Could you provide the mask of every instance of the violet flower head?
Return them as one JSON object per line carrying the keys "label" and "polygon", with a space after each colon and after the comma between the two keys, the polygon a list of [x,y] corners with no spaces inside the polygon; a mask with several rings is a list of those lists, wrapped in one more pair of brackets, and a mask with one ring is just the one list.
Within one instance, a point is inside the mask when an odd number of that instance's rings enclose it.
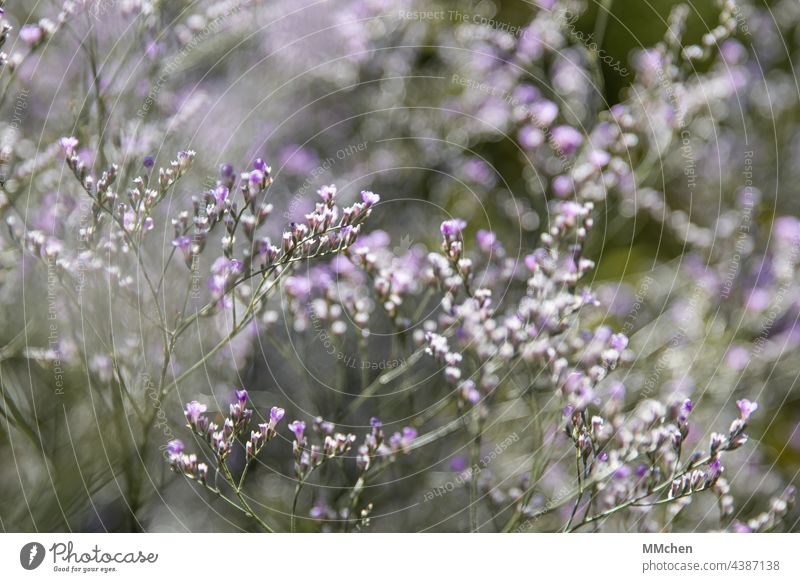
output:
{"label": "violet flower head", "polygon": [[678,415],[679,420],[684,421],[687,419],[693,408],[693,405],[691,399],[686,399],[682,404],[679,410]]}
{"label": "violet flower head", "polygon": [[248,393],[246,389],[237,390],[239,389],[235,390],[235,394],[238,401],[241,405],[245,404],[248,398]]}
{"label": "violet flower head", "polygon": [[746,422],[748,420],[752,413],[756,411],[758,407],[757,403],[746,399],[742,399],[737,401],[737,407],[739,408],[741,416],[741,420]]}
{"label": "violet flower head", "polygon": [[497,237],[495,233],[491,231],[483,229],[480,229],[476,235],[476,240],[479,246],[484,252],[488,252],[493,249],[497,241]]}
{"label": "violet flower head", "polygon": [[530,109],[530,114],[535,124],[541,127],[548,127],[554,122],[558,115],[559,111],[558,106],[553,102],[546,100],[542,100],[534,103]]}
{"label": "violet flower head", "polygon": [[520,144],[527,149],[534,149],[541,145],[544,141],[544,133],[539,129],[533,126],[527,125],[519,129],[518,136]]}
{"label": "violet flower head", "polygon": [[629,477],[631,472],[630,468],[626,465],[622,465],[616,469],[612,475],[612,478],[619,480],[623,480]]}
{"label": "violet flower head", "polygon": [[225,202],[229,195],[229,189],[223,185],[218,185],[213,192],[214,199],[218,205],[222,205]]}
{"label": "violet flower head", "polygon": [[183,235],[177,238],[172,241],[173,246],[177,247],[179,249],[184,252],[188,251],[191,245],[192,239],[188,236]]}
{"label": "violet flower head", "polygon": [[234,176],[234,169],[233,165],[229,164],[222,164],[220,167],[220,175],[223,179],[228,180],[232,179]]}
{"label": "violet flower head", "polygon": [[269,173],[267,164],[263,159],[259,158],[255,160],[253,165],[254,169],[264,174]]}
{"label": "violet flower head", "polygon": [[285,409],[273,406],[270,411],[270,422],[273,427],[282,420],[285,414]]}
{"label": "violet flower head", "polygon": [[573,153],[579,148],[583,141],[583,135],[573,127],[566,125],[554,127],[551,134],[554,148],[558,150],[565,155],[569,155]]}
{"label": "violet flower head", "polygon": [[603,150],[592,150],[588,156],[589,161],[595,166],[599,168],[604,166],[608,164],[611,159],[610,154]]}
{"label": "violet flower head", "polygon": [[453,219],[442,222],[440,229],[441,233],[447,238],[454,238],[460,235],[462,231],[466,226],[466,222],[461,219]]}
{"label": "violet flower head", "polygon": [[724,469],[719,458],[715,457],[709,464],[707,468],[706,475],[706,481],[712,484],[716,482],[722,473]]}
{"label": "violet flower head", "polygon": [[152,168],[155,164],[155,159],[151,156],[145,156],[143,160],[143,166],[148,169]]}
{"label": "violet flower head", "polygon": [[624,351],[628,344],[628,340],[627,336],[621,333],[618,333],[611,336],[610,340],[610,344],[611,348],[619,352]]}
{"label": "violet flower head", "polygon": [[23,25],[18,33],[21,40],[30,46],[36,46],[42,39],[42,28],[38,25]]}
{"label": "violet flower head", "polygon": [[320,188],[317,192],[320,197],[324,202],[328,203],[332,202],[335,198],[337,194],[337,187],[334,185],[327,185]]}
{"label": "violet flower head", "polygon": [[264,179],[264,173],[261,171],[256,169],[247,174],[249,180],[251,184],[255,186],[261,184]]}
{"label": "violet flower head", "polygon": [[289,430],[295,435],[295,439],[299,442],[303,442],[304,438],[304,433],[306,426],[304,421],[296,420],[288,425]]}
{"label": "violet flower head", "polygon": [[380,201],[380,196],[370,191],[362,191],[361,196],[362,202],[368,207],[372,206],[376,204]]}
{"label": "violet flower head", "polygon": [[573,180],[568,175],[560,175],[555,177],[552,184],[553,190],[558,197],[565,198],[571,194],[574,190]]}
{"label": "violet flower head", "polygon": [[78,139],[70,136],[71,137],[63,137],[59,139],[59,144],[62,148],[64,152],[67,156],[71,156],[73,154],[79,143]]}
{"label": "violet flower head", "polygon": [[175,439],[170,441],[167,445],[167,450],[170,455],[180,455],[184,450],[184,444],[180,439]]}
{"label": "violet flower head", "polygon": [[187,403],[185,409],[185,415],[187,419],[191,424],[195,424],[199,418],[201,414],[205,413],[207,409],[207,406],[196,401],[192,401]]}

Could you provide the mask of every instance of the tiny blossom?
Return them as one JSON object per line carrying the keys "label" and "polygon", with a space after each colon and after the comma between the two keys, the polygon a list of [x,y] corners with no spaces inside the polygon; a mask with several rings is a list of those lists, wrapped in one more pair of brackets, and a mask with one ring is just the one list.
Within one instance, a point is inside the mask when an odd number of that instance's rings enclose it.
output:
{"label": "tiny blossom", "polygon": [[180,249],[185,252],[190,248],[192,241],[191,237],[185,236],[181,236],[173,240],[172,244],[176,247]]}
{"label": "tiny blossom", "polygon": [[611,348],[621,352],[627,347],[628,343],[628,338],[623,334],[614,334],[610,339]]}
{"label": "tiny blossom", "polygon": [[190,401],[186,406],[185,411],[185,415],[188,421],[193,424],[196,423],[201,414],[205,413],[207,409],[207,406],[196,401]]}
{"label": "tiny blossom", "polygon": [[272,407],[270,411],[270,421],[273,426],[282,420],[285,414],[285,409],[277,407]]}
{"label": "tiny blossom", "polygon": [[25,25],[20,28],[19,34],[21,39],[26,43],[33,46],[39,43],[43,36],[43,31],[39,25]]}
{"label": "tiny blossom", "polygon": [[79,142],[76,137],[64,137],[59,140],[59,143],[66,155],[71,155],[77,147]]}
{"label": "tiny blossom", "polygon": [[442,222],[440,230],[445,237],[450,238],[456,237],[460,235],[462,230],[466,227],[466,222],[461,219],[453,219]]}
{"label": "tiny blossom", "polygon": [[554,122],[558,115],[558,106],[553,102],[546,100],[541,100],[533,104],[530,109],[531,118],[532,118],[535,124],[541,127],[548,127]]}
{"label": "tiny blossom", "polygon": [[362,191],[361,194],[362,201],[368,206],[376,205],[380,200],[380,196],[369,191]]}
{"label": "tiny blossom", "polygon": [[337,194],[337,189],[335,185],[327,185],[329,186],[324,186],[318,190],[318,194],[323,201],[328,202],[332,202],[335,198]]}
{"label": "tiny blossom", "polygon": [[709,465],[706,474],[706,481],[712,484],[719,478],[722,473],[724,469],[722,466],[721,461],[716,457]]}
{"label": "tiny blossom", "polygon": [[178,439],[174,439],[167,444],[167,451],[172,455],[177,455],[181,454],[184,450],[184,445],[182,441]]}
{"label": "tiny blossom", "polygon": [[691,399],[686,399],[681,405],[679,415],[679,420],[686,420],[693,409],[693,405]]}
{"label": "tiny blossom", "polygon": [[741,414],[741,418],[743,421],[747,421],[753,412],[757,411],[758,405],[756,402],[752,402],[746,399],[741,399],[736,402]]}
{"label": "tiny blossom", "polygon": [[288,425],[289,430],[295,435],[295,439],[299,442],[302,442],[304,439],[304,434],[306,426],[304,421],[295,420]]}
{"label": "tiny blossom", "polygon": [[577,130],[570,126],[557,126],[552,131],[552,137],[555,148],[566,155],[570,155],[576,151],[583,141],[583,135]]}

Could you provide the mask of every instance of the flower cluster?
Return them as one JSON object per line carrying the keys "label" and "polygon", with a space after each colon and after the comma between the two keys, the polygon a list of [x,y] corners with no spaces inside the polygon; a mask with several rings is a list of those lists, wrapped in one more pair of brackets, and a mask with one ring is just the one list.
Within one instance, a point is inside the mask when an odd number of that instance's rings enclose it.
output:
{"label": "flower cluster", "polygon": [[295,462],[295,476],[301,482],[305,480],[313,470],[319,467],[326,461],[345,455],[351,448],[356,439],[355,435],[335,432],[334,424],[324,421],[320,418],[314,422],[315,431],[322,439],[322,444],[309,444],[309,440],[306,434],[306,425],[304,421],[296,420],[290,423],[288,429],[294,434],[293,451]]}
{"label": "flower cluster", "polygon": [[[245,437],[252,420],[253,410],[247,407],[248,397],[247,390],[235,390],[235,401],[230,406],[229,414],[224,419],[221,426],[206,417],[207,406],[196,401],[187,402],[184,412],[188,428],[207,445],[214,455],[217,463],[221,465],[225,463],[235,444]],[[268,422],[259,423],[256,430],[251,430],[248,439],[244,441],[245,456],[248,462],[257,456],[269,442],[277,436],[277,428],[285,413],[282,408],[271,407]],[[175,470],[204,482],[208,469],[207,465],[203,463],[198,464],[196,454],[188,455],[184,453],[184,444],[179,440],[173,440],[167,446],[170,464]]]}

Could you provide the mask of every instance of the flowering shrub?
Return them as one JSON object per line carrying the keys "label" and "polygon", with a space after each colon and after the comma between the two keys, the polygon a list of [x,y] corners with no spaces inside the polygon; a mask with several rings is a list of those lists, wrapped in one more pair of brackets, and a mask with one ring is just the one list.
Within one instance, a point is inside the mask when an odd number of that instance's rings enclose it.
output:
{"label": "flowering shrub", "polygon": [[791,0],[777,2],[777,26],[766,11],[728,0],[716,4],[710,29],[697,37],[688,8],[674,5],[661,39],[619,56],[603,38],[609,20],[578,1],[540,0],[524,7],[456,2],[453,10],[430,10],[415,0],[347,2],[319,9],[306,2],[160,2],[141,0],[107,10],[103,2],[66,2],[59,8],[0,10],[0,105],[8,114],[0,124],[0,203],[6,228],[0,240],[2,413],[7,437],[0,449],[15,470],[0,482],[1,502],[4,525],[17,529],[340,531],[768,531],[797,529],[794,501],[800,426],[793,415],[798,369],[790,354],[798,345],[800,220],[791,197],[795,167],[783,159],[796,151],[794,115],[800,107],[788,52],[773,39],[797,33],[800,14]]}

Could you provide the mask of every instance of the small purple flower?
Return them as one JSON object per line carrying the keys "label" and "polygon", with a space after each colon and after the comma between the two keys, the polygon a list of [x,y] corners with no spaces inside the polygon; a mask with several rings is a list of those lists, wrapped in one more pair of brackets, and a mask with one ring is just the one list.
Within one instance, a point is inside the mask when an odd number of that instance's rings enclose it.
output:
{"label": "small purple flower", "polygon": [[192,401],[187,403],[185,409],[185,414],[187,419],[191,424],[195,424],[199,418],[201,414],[205,413],[207,409],[207,406],[196,401]]}
{"label": "small purple flower", "polygon": [[297,442],[304,442],[304,433],[306,426],[304,421],[296,420],[288,425],[289,430],[295,435]]}
{"label": "small purple flower", "polygon": [[619,352],[624,351],[628,344],[628,340],[627,336],[621,333],[611,335],[610,344],[611,348]]}
{"label": "small purple flower", "polygon": [[609,153],[603,150],[592,150],[588,156],[589,162],[598,168],[602,167],[609,163],[611,157]]}
{"label": "small purple flower", "polygon": [[566,175],[560,175],[555,177],[552,184],[553,190],[558,197],[565,198],[571,194],[574,188],[572,179]]}
{"label": "small purple flower", "polygon": [[253,166],[255,170],[264,174],[268,173],[268,167],[266,163],[263,159],[259,158],[254,161]]}
{"label": "small purple flower", "polygon": [[490,251],[494,247],[497,240],[497,237],[495,233],[488,230],[482,229],[477,232],[476,236],[476,240],[480,248],[485,252]]}
{"label": "small purple flower", "polygon": [[213,190],[213,194],[214,198],[218,205],[222,205],[225,202],[229,195],[229,189],[223,185],[219,185]]}
{"label": "small purple flower", "polygon": [[246,389],[237,390],[239,389],[235,390],[235,394],[238,401],[241,405],[245,404],[248,398],[248,393]]}
{"label": "small purple flower", "polygon": [[630,468],[626,465],[622,465],[617,468],[614,472],[612,476],[615,480],[623,480],[629,477],[631,472]]}
{"label": "small purple flower", "polygon": [[219,275],[215,275],[208,278],[208,288],[212,295],[216,297],[220,297],[225,294],[226,285],[226,281],[225,277]]}
{"label": "small purple flower", "polygon": [[225,179],[229,179],[233,178],[234,174],[234,167],[230,164],[224,164],[220,166],[220,173],[221,177]]}
{"label": "small purple flower", "polygon": [[518,137],[520,144],[527,149],[534,149],[539,146],[544,142],[544,135],[541,130],[531,125],[526,125],[519,130]]}
{"label": "small purple flower", "polygon": [[581,204],[573,201],[567,201],[558,203],[556,209],[558,213],[569,219],[573,219],[580,215],[583,212],[584,208]]}
{"label": "small purple flower", "polygon": [[71,156],[74,152],[75,148],[78,146],[79,142],[77,138],[73,137],[63,137],[59,139],[59,143],[66,155]]}
{"label": "small purple flower", "polygon": [[706,480],[711,484],[715,483],[724,470],[721,463],[720,459],[716,456],[709,464],[707,468],[706,475]]}
{"label": "small purple flower", "polygon": [[376,204],[380,201],[380,196],[370,191],[361,191],[361,198],[364,204],[368,207],[372,206]]}
{"label": "small purple flower", "polygon": [[583,135],[573,127],[566,125],[554,127],[551,135],[554,148],[564,155],[570,155],[576,151],[583,141]]}
{"label": "small purple flower", "polygon": [[526,266],[529,270],[534,271],[536,270],[538,263],[536,256],[532,254],[525,256],[524,261]]}
{"label": "small purple flower", "polygon": [[737,401],[737,406],[739,409],[741,414],[741,418],[743,421],[747,421],[753,412],[757,410],[759,404],[746,399],[742,399]]}
{"label": "small purple flower", "polygon": [[185,253],[189,250],[192,240],[189,236],[180,236],[172,241],[173,246],[178,248]]}
{"label": "small purple flower", "polygon": [[725,437],[719,433],[713,432],[710,437],[709,446],[711,454],[715,454],[722,446],[725,442]]}
{"label": "small purple flower", "polygon": [[273,406],[270,411],[270,421],[273,427],[282,420],[285,414],[285,409]]}
{"label": "small purple flower", "polygon": [[453,219],[442,222],[440,230],[443,235],[448,238],[456,237],[460,235],[462,230],[466,227],[466,222],[461,219]]}
{"label": "small purple flower", "polygon": [[335,185],[327,185],[321,187],[317,192],[320,197],[323,201],[328,203],[331,202],[335,199],[337,193],[337,189]]}
{"label": "small purple flower", "polygon": [[370,420],[370,424],[372,428],[379,428],[383,425],[379,418],[373,416]]}
{"label": "small purple flower", "polygon": [[241,274],[243,267],[243,263],[236,259],[231,259],[228,265],[228,273],[235,276]]}
{"label": "small purple flower", "polygon": [[417,437],[418,433],[416,429],[412,427],[403,427],[402,434],[403,440],[408,442],[413,441]]}
{"label": "small purple flower", "polygon": [[258,170],[254,170],[248,174],[248,178],[250,183],[254,186],[257,186],[263,183],[264,177],[264,173]]}
{"label": "small purple flower", "polygon": [[170,441],[167,445],[167,451],[172,455],[180,455],[184,450],[184,444],[180,439],[175,439]]}
{"label": "small purple flower", "polygon": [[693,408],[692,400],[686,399],[682,404],[679,410],[678,415],[679,420],[684,421],[687,419]]}
{"label": "small purple flower", "polygon": [[548,127],[554,122],[558,115],[559,110],[556,104],[547,100],[542,100],[532,104],[530,111],[532,117],[535,124],[541,127]]}
{"label": "small purple flower", "polygon": [[43,34],[40,25],[23,25],[19,32],[19,37],[27,44],[31,46],[37,45],[42,39]]}
{"label": "small purple flower", "polygon": [[468,464],[467,459],[463,456],[456,456],[452,458],[450,465],[451,470],[458,472],[462,472],[467,468]]}
{"label": "small purple flower", "polygon": [[151,156],[145,156],[143,160],[143,166],[148,169],[152,168],[153,167],[155,163],[155,159]]}

